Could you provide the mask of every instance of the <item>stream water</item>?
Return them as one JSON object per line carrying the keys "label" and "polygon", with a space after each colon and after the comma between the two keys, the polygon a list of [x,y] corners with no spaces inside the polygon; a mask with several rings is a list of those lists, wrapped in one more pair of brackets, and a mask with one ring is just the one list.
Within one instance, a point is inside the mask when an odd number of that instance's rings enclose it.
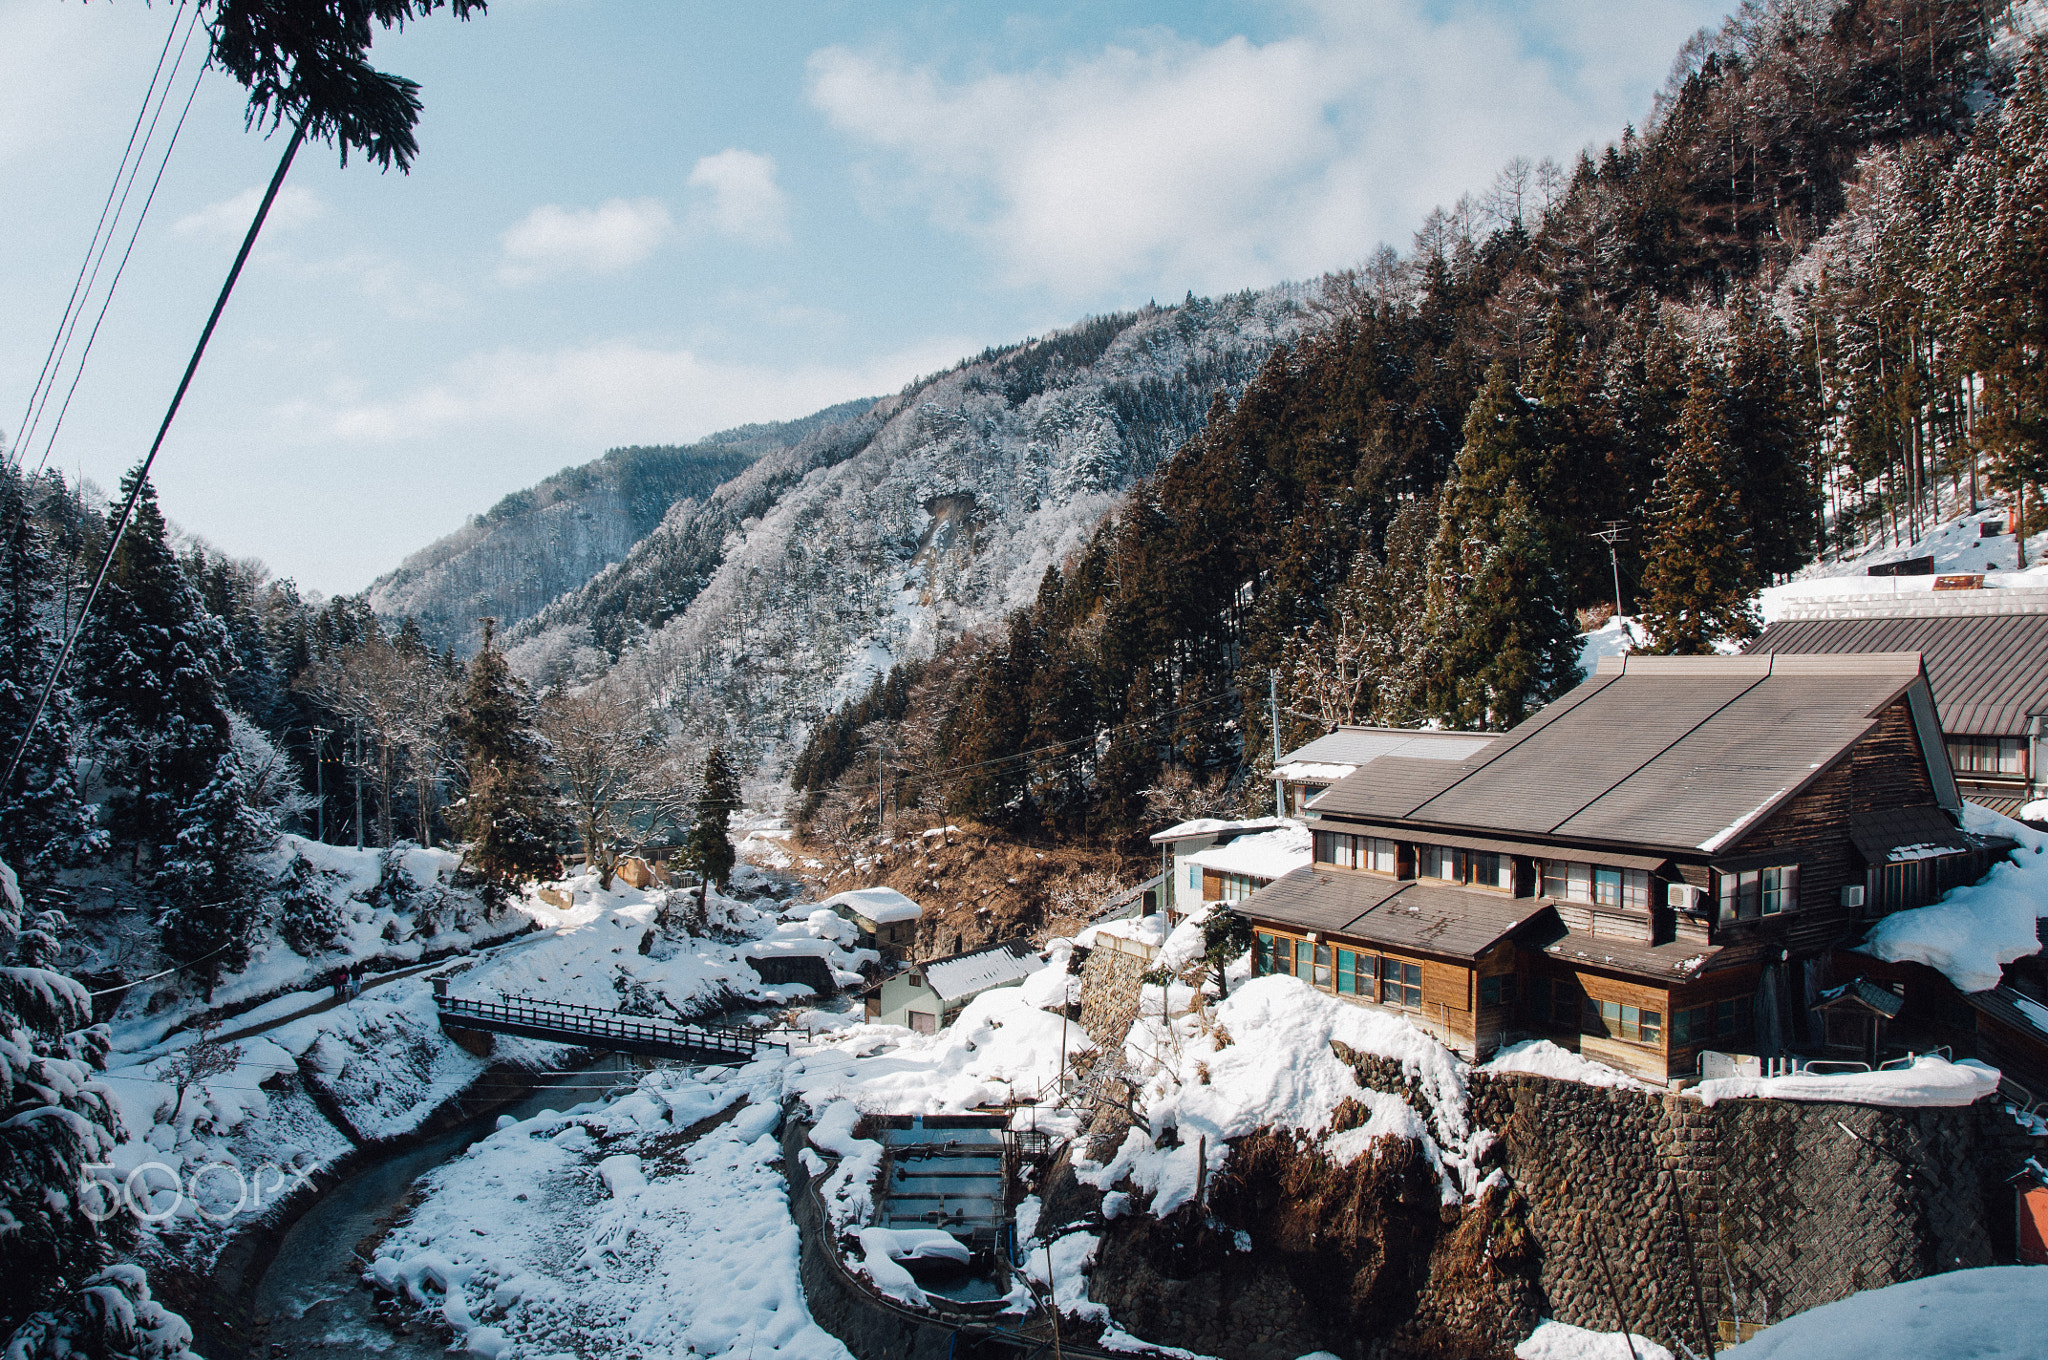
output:
{"label": "stream water", "polygon": [[[253,1295],[253,1313],[268,1320],[265,1335],[272,1355],[420,1360],[447,1355],[441,1338],[427,1329],[389,1322],[377,1309],[377,1296],[362,1281],[364,1243],[387,1227],[419,1178],[495,1129],[498,1113],[471,1122],[366,1167],[339,1181],[287,1230]],[[543,1077],[530,1096],[501,1112],[519,1120],[601,1098],[612,1084],[634,1082],[640,1073],[629,1056],[609,1055],[588,1066]]]}

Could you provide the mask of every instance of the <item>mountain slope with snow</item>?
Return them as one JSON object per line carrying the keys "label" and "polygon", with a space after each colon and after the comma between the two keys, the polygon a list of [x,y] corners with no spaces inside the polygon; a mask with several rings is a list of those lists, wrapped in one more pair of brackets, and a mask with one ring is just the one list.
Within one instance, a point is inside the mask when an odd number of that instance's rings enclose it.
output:
{"label": "mountain slope with snow", "polygon": [[512,664],[539,684],[590,675],[609,662],[662,701],[690,738],[724,743],[778,778],[809,723],[895,664],[917,657],[1033,598],[1045,570],[1074,552],[1126,491],[1201,428],[1216,397],[1237,395],[1277,347],[1308,325],[1305,289],[1291,286],[1102,318],[1004,351],[992,351],[762,458],[701,501],[682,501],[624,561],[551,605],[513,634]]}

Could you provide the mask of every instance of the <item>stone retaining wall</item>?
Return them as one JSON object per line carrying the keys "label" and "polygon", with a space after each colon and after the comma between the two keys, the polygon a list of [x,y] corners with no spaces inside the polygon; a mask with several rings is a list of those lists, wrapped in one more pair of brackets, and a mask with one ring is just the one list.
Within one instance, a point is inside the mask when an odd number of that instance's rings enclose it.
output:
{"label": "stone retaining wall", "polygon": [[[1140,1336],[1237,1360],[1281,1360],[1321,1348],[1347,1359],[1506,1356],[1541,1316],[1602,1330],[1628,1329],[1702,1354],[1734,1324],[1764,1323],[1869,1288],[2013,1258],[2011,1191],[2003,1179],[2042,1148],[1992,1101],[1967,1108],[1911,1109],[1737,1099],[1709,1107],[1686,1095],[1601,1088],[1533,1076],[1472,1074],[1471,1118],[1501,1139],[1482,1162],[1505,1173],[1506,1184],[1463,1206],[1437,1206],[1431,1176],[1407,1143],[1391,1142],[1342,1169],[1288,1135],[1261,1133],[1237,1143],[1205,1206],[1160,1221],[1141,1214],[1106,1223],[1090,1293]],[[1339,1049],[1367,1085],[1425,1105],[1396,1062]]]}
{"label": "stone retaining wall", "polygon": [[1090,949],[1081,967],[1081,1027],[1100,1050],[1121,1045],[1136,1017],[1144,975],[1150,964],[1134,955],[1109,948]]}

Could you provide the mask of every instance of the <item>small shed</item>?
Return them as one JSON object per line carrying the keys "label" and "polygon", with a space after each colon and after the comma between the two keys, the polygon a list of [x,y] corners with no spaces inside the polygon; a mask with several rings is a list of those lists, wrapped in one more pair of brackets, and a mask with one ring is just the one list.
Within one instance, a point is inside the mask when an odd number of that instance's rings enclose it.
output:
{"label": "small shed", "polygon": [[1824,1017],[1826,1046],[1829,1051],[1853,1052],[1875,1068],[1880,1059],[1884,1026],[1897,1018],[1905,1002],[1899,993],[1866,978],[1858,977],[1847,983],[1823,992],[1813,1009]]}
{"label": "small shed", "polygon": [[899,957],[914,944],[917,925],[923,914],[922,906],[902,893],[885,885],[840,892],[820,904],[853,924],[859,932],[858,946]]}
{"label": "small shed", "polygon": [[971,1000],[990,990],[1020,984],[1026,977],[1048,966],[1027,940],[1015,940],[912,966],[869,989],[866,1000],[866,1018],[873,1022],[901,1025],[927,1035],[950,1024]]}

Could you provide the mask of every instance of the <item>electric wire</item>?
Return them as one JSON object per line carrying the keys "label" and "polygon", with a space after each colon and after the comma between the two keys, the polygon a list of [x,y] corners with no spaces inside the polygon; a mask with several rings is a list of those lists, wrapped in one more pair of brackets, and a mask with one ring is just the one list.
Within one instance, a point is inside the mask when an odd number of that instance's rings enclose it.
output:
{"label": "electric wire", "polygon": [[[149,115],[149,126],[131,164],[124,152],[125,185],[119,172],[116,181],[119,197],[103,236],[96,226],[93,246],[88,250],[88,268],[82,293],[75,293],[57,333],[54,362],[46,365],[46,374],[38,380],[39,395],[34,396],[16,445],[24,453],[34,437],[64,367],[87,302],[93,292],[156,131],[197,27],[198,10],[194,8],[175,62],[158,90],[153,74],[151,96],[145,98],[145,112],[153,96],[156,110]],[[111,284],[107,298],[102,303],[102,315],[113,290]],[[140,217],[134,225],[139,232]]]}
{"label": "electric wire", "polygon": [[199,365],[208,344],[305,135],[307,118],[299,120],[268,186],[148,452],[137,471],[134,482],[118,516],[76,625],[69,632],[29,720],[19,737],[4,777],[0,777],[0,789],[11,788],[21,761],[91,615],[154,462]]}
{"label": "electric wire", "polygon": [[188,0],[181,0],[168,30],[147,90],[143,98],[89,244],[65,307],[28,400],[21,423],[17,427],[16,451],[24,446],[27,428],[39,394],[50,375],[60,341],[74,309],[78,304],[86,275],[99,244],[100,233],[107,228],[108,216],[127,170],[129,157],[136,149],[136,138],[153,100],[157,99],[157,82],[176,36]]}
{"label": "electric wire", "polygon": [[64,399],[51,426],[35,471],[38,476],[45,467],[84,373],[96,339],[137,242],[141,228],[153,203],[170,158],[187,119],[207,67],[203,63],[194,80],[162,156],[148,193],[133,225],[127,245],[107,290],[102,297],[100,308],[80,355]]}

